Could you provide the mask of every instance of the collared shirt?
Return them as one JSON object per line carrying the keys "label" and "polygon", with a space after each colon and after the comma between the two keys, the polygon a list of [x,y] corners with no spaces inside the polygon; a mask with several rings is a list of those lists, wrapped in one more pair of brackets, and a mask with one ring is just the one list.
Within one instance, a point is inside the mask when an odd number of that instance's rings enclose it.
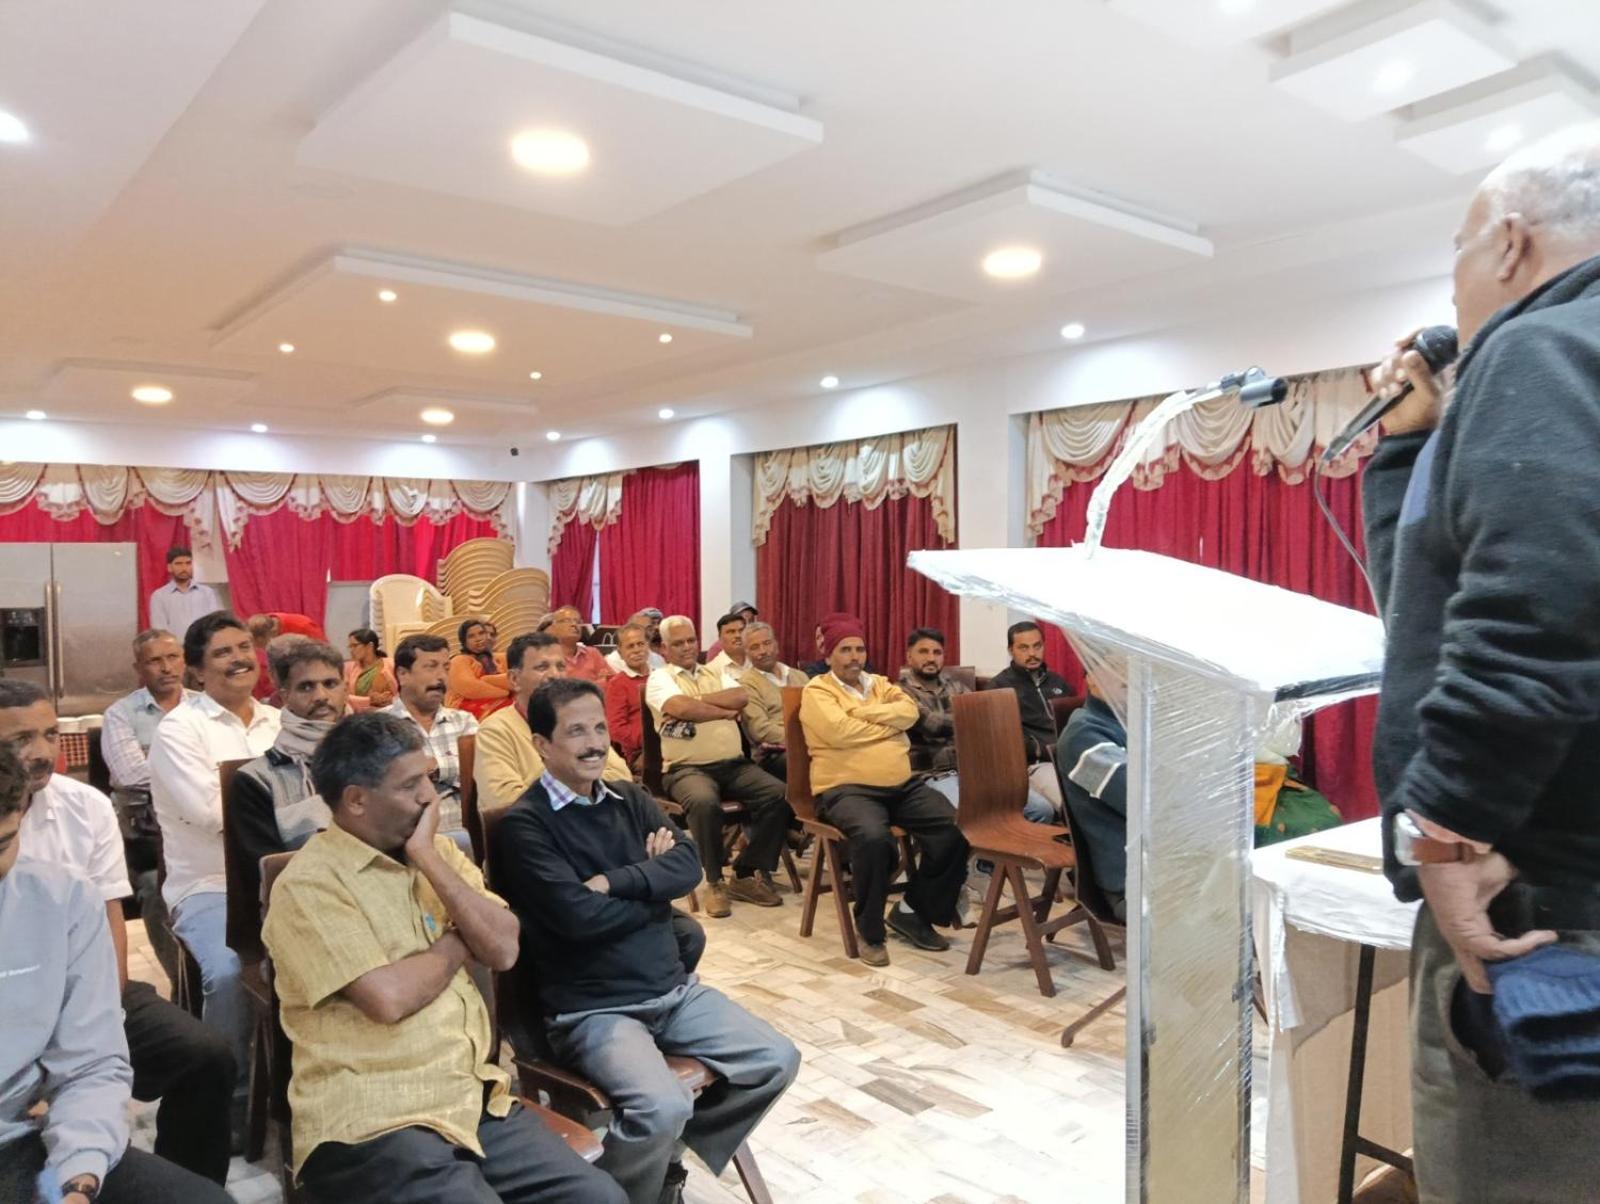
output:
{"label": "collared shirt", "polygon": [[803,687],[808,679],[804,673],[791,669],[779,663],[775,672],[768,672],[752,666],[745,670],[739,682],[747,692],[749,699],[741,719],[743,729],[752,743],[782,747],[786,742],[782,690],[791,686]]}
{"label": "collared shirt", "polygon": [[621,796],[613,790],[602,780],[595,782],[591,795],[584,795],[573,791],[547,771],[541,775],[539,781],[549,795],[552,811],[558,812],[568,805],[575,803],[581,806],[594,806],[608,798],[621,802]]}
{"label": "collared shirt", "polygon": [[695,697],[718,693],[728,687],[721,673],[709,665],[696,665],[692,671],[669,665],[651,673],[646,685],[645,700],[651,711],[660,738],[664,768],[678,764],[708,764],[740,758],[744,753],[736,720],[690,721],[666,718],[663,709],[667,701],[680,694]]}
{"label": "collared shirt", "polygon": [[128,875],[119,824],[111,801],[101,791],[56,772],[43,788],[33,793],[19,828],[19,860],[65,865],[88,878],[104,902],[127,898],[133,893]]}
{"label": "collared shirt", "polygon": [[613,674],[605,656],[595,648],[579,643],[567,663],[567,676],[591,681],[603,687]]}
{"label": "collared shirt", "polygon": [[742,662],[734,662],[724,648],[706,662],[707,666],[720,674],[729,689],[742,685],[740,679],[745,672],[753,667],[747,656]]}
{"label": "collared shirt", "polygon": [[[544,772],[544,762],[533,745],[531,732],[524,715],[513,705],[499,710],[482,721],[477,734],[473,774],[477,787],[478,805],[482,811],[512,806]],[[632,781],[632,774],[623,758],[613,749],[608,749],[605,777],[609,780]]]}
{"label": "collared shirt", "polygon": [[[446,988],[416,1012],[390,1025],[375,1022],[341,992],[364,974],[426,950],[451,928],[449,914],[426,876],[334,825],[298,850],[274,886],[262,936],[273,962],[284,1030],[293,1044],[294,1062],[289,1092],[297,1170],[323,1141],[357,1144],[406,1127],[422,1126],[482,1158],[476,1131],[484,1111],[501,1118],[510,1112],[509,1078],[493,1061],[488,1009],[466,966],[458,969]],[[483,896],[503,905],[484,885],[480,871],[445,837],[436,835],[434,845],[450,870]]]}
{"label": "collared shirt", "polygon": [[254,759],[273,745],[280,728],[279,710],[256,701],[249,726],[204,692],[178,705],[161,720],[149,754],[152,801],[161,830],[167,875],[162,895],[173,910],[187,895],[199,891],[225,892],[226,882],[222,837],[222,802],[218,768],[223,761]]}
{"label": "collared shirt", "polygon": [[[149,793],[150,779],[147,758],[158,725],[168,712],[161,707],[147,687],[141,687],[111,704],[104,713],[100,739],[102,753],[107,763],[113,788]],[[199,695],[196,691],[183,689],[180,701],[190,701]]]}
{"label": "collared shirt", "polygon": [[870,673],[862,672],[858,686],[852,686],[842,680],[834,673],[830,672],[827,676],[845,693],[861,701],[865,701],[871,693],[873,688],[873,678]]}
{"label": "collared shirt", "polygon": [[[606,655],[605,662],[614,674],[631,673],[618,650],[614,650]],[[652,650],[649,654],[646,673],[637,676],[647,676],[649,672],[666,664],[665,658],[660,654]]]}
{"label": "collared shirt", "polygon": [[153,591],[149,600],[150,627],[170,631],[181,643],[188,628],[193,621],[207,614],[224,609],[213,587],[192,581],[189,589],[183,590],[170,580],[165,584]]}
{"label": "collared shirt", "polygon": [[467,711],[443,706],[434,714],[431,728],[425,730],[407,708],[403,699],[398,698],[384,711],[413,723],[422,735],[429,754],[436,762],[435,785],[442,802],[441,826],[446,829],[460,829],[463,824],[460,805],[460,766],[459,739],[464,736],[477,736],[480,722]]}

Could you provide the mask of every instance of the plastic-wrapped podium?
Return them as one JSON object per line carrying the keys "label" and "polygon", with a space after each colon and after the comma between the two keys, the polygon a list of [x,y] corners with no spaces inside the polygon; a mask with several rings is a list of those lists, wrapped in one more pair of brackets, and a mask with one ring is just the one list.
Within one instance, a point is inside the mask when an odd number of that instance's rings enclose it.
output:
{"label": "plastic-wrapped podium", "polygon": [[1375,689],[1382,659],[1383,628],[1373,616],[1199,566],[1140,551],[1070,548],[912,552],[910,565],[957,594],[994,601],[1062,627],[1128,730],[1127,1199],[1131,1204],[1242,1204],[1249,1196],[1252,943],[1249,861],[1253,834],[1253,764],[1260,735],[1288,711],[1304,713]]}

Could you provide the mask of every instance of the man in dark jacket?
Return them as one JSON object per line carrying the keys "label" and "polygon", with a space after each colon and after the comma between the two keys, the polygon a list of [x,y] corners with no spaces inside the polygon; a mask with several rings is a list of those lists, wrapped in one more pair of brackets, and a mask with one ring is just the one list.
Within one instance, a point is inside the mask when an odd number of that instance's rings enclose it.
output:
{"label": "man in dark jacket", "polygon": [[1076,839],[1089,846],[1087,859],[1094,877],[1119,921],[1126,921],[1127,817],[1127,731],[1090,677],[1087,681],[1089,697],[1070,717],[1058,742],[1057,759],[1067,807]]}
{"label": "man in dark jacket", "polygon": [[1592,1198],[1600,1173],[1600,1102],[1537,1100],[1503,1068],[1485,963],[1505,963],[1557,938],[1569,949],[1600,954],[1600,458],[1600,129],[1590,127],[1529,147],[1492,173],[1473,200],[1456,241],[1455,296],[1463,353],[1453,398],[1441,408],[1439,386],[1406,338],[1376,373],[1380,392],[1409,381],[1416,392],[1391,413],[1363,484],[1372,575],[1387,628],[1387,654],[1373,759],[1384,808],[1386,866],[1400,899],[1423,898],[1412,953],[1413,1103],[1417,1179],[1424,1202],[1563,1202]]}
{"label": "man in dark jacket", "polygon": [[1048,800],[1053,812],[1059,812],[1062,802],[1059,782],[1052,759],[1058,736],[1052,702],[1074,695],[1069,684],[1045,665],[1043,632],[1037,623],[1023,620],[1007,629],[1010,665],[992,679],[989,688],[1011,688],[1017,693],[1030,772],[1030,787]]}

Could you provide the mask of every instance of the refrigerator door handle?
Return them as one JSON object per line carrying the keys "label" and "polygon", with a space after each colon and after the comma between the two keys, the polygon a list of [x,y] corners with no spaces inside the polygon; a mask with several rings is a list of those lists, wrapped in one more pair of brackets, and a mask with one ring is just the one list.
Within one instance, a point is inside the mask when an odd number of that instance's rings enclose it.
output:
{"label": "refrigerator door handle", "polygon": [[60,618],[62,597],[62,583],[53,579],[46,584],[46,609],[49,668],[48,672],[49,686],[53,696],[52,702],[59,702],[64,691],[64,652]]}

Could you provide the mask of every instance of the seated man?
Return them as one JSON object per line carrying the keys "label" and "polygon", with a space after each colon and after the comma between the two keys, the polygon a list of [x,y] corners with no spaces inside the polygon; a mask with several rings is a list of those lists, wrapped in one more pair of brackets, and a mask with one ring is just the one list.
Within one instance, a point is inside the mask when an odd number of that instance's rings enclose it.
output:
{"label": "seated man", "polygon": [[1093,876],[1119,921],[1126,922],[1127,806],[1126,796],[1127,734],[1091,674],[1086,676],[1087,700],[1072,714],[1058,742],[1056,760],[1075,837],[1088,845]]}
{"label": "seated man", "polygon": [[[118,961],[101,892],[76,870],[53,860],[23,856],[30,837],[21,831],[30,778],[15,752],[0,744],[0,940],[6,973],[0,973],[0,1016],[4,1016],[5,1038],[0,1043],[0,1200],[30,1202],[38,1198],[62,1204],[150,1204],[157,1201],[190,1204],[228,1204],[230,1197],[218,1185],[161,1158],[129,1147],[128,1104],[133,1079],[119,1006]],[[104,820],[116,829],[106,799]],[[224,1129],[223,1166],[227,1163]]]}
{"label": "seated man", "polygon": [[622,1191],[515,1101],[492,1046],[488,1009],[467,966],[472,960],[493,971],[509,971],[518,957],[518,922],[451,841],[438,835],[441,808],[430,779],[432,759],[417,727],[382,710],[344,718],[324,739],[312,760],[312,780],[332,812],[332,824],[297,851],[275,885],[263,933],[274,967],[283,1028],[294,1047],[289,1094],[297,1175],[318,1204],[403,1204],[455,1200],[586,1204],[622,1201]]}
{"label": "seated man", "polygon": [[747,624],[743,633],[749,663],[736,684],[742,685],[750,698],[740,721],[751,748],[752,760],[781,781],[786,781],[785,734],[781,689],[803,687],[809,679],[805,673],[784,664],[779,660],[779,648],[775,633],[769,624],[758,621]]}
{"label": "seated man", "polygon": [[393,656],[399,696],[384,712],[412,723],[421,733],[435,762],[433,784],[440,797],[443,829],[448,832],[464,831],[462,814],[459,742],[462,736],[477,735],[479,723],[470,713],[444,705],[448,690],[449,645],[443,637],[418,633],[401,639]]}
{"label": "seated man", "polygon": [[732,687],[738,685],[738,679],[750,665],[744,647],[744,632],[747,622],[743,612],[731,611],[717,620],[718,639],[708,651],[706,664],[723,675],[725,681]]}
{"label": "seated man", "polygon": [[[663,615],[659,609],[647,608],[629,617],[624,627],[637,626],[645,633],[648,658],[646,673],[660,667],[666,663],[659,650],[660,644],[659,625]],[[615,675],[624,672],[625,662],[620,649],[621,630],[618,631],[618,647],[606,655],[605,662]]]}
{"label": "seated man", "polygon": [[299,848],[316,832],[328,827],[330,810],[311,784],[309,765],[316,748],[344,713],[347,693],[341,657],[331,645],[304,639],[273,642],[268,660],[283,701],[279,731],[272,748],[235,771],[225,803],[230,831],[241,855],[239,891],[247,901],[259,899],[261,857]]}
{"label": "seated man", "polygon": [[596,649],[581,642],[583,622],[577,607],[563,606],[543,617],[536,626],[536,632],[550,634],[559,640],[567,659],[567,675],[593,681],[603,687],[612,673],[605,656]]}
{"label": "seated man", "polygon": [[992,679],[989,688],[1011,688],[1017,694],[1030,773],[1030,787],[1046,799],[1052,808],[1052,817],[1059,812],[1062,803],[1060,783],[1052,759],[1056,747],[1057,731],[1052,701],[1073,696],[1070,684],[1044,664],[1044,635],[1036,622],[1022,621],[1008,628],[1009,665]]}
{"label": "seated man", "polygon": [[[650,674],[645,697],[660,737],[665,790],[683,809],[700,854],[708,885],[704,911],[714,919],[730,916],[730,898],[772,908],[783,902],[774,889],[757,874],[776,870],[791,815],[784,784],[743,755],[738,719],[750,700],[742,687],[728,687],[718,670],[697,664],[698,640],[692,621],[684,616],[670,616],[661,624],[669,665]],[[724,883],[723,799],[742,801],[748,810],[748,842],[734,863],[732,881]]]}
{"label": "seated man", "polygon": [[[226,886],[219,765],[224,761],[252,759],[265,753],[279,735],[279,711],[252,698],[258,670],[252,640],[243,623],[227,612],[214,612],[191,623],[184,639],[185,663],[198,672],[203,693],[173,709],[160,723],[149,757],[153,803],[162,832],[166,877],[163,894],[172,915],[174,930],[201,967],[204,1021],[230,1040],[239,1069],[250,1066],[251,1017],[239,979],[240,959],[226,944]],[[242,1073],[234,1107],[242,1113],[244,1083]]]}
{"label": "seated man", "polygon": [[852,870],[855,924],[862,943],[861,960],[870,967],[888,965],[884,909],[898,851],[891,824],[904,829],[915,837],[922,851],[903,898],[887,916],[887,926],[918,948],[940,952],[950,945],[933,927],[953,924],[968,848],[947,801],[911,771],[907,732],[919,719],[918,707],[906,693],[882,677],[864,672],[867,652],[861,623],[846,616],[831,616],[823,632],[830,672],[812,679],[803,690],[800,716],[811,757],[811,784],[820,818],[845,833]]}
{"label": "seated man", "polygon": [[624,759],[630,766],[638,764],[641,758],[643,734],[642,723],[643,692],[646,681],[657,660],[650,651],[646,629],[633,621],[618,630],[616,656],[620,657],[620,666],[605,688],[607,717],[614,743],[620,748]]}
{"label": "seated man", "polygon": [[[634,1204],[681,1201],[684,1172],[673,1156],[681,1141],[718,1174],[797,1074],[799,1055],[791,1041],[685,971],[679,955],[669,902],[692,888],[701,876],[697,851],[643,789],[631,783],[605,783],[600,776],[609,739],[600,693],[591,683],[568,679],[548,682],[529,701],[529,722],[547,770],[503,821],[492,854],[495,877],[523,923],[522,972],[537,983],[537,1000],[556,1059],[595,1082],[612,1100],[615,1110],[601,1161]],[[692,1056],[704,1062],[725,1081],[694,1101],[664,1061],[663,1053]]]}
{"label": "seated man", "polygon": [[62,864],[87,879],[103,904],[116,958],[123,1024],[136,1099],[161,1102],[156,1119],[156,1153],[221,1185],[226,1180],[230,1149],[229,1108],[236,1082],[234,1055],[227,1038],[161,997],[149,983],[129,982],[123,901],[131,894],[119,826],[110,800],[96,790],[54,770],[59,748],[56,708],[38,686],[13,679],[0,679],[0,746],[15,751],[28,776],[19,832],[23,861]]}

